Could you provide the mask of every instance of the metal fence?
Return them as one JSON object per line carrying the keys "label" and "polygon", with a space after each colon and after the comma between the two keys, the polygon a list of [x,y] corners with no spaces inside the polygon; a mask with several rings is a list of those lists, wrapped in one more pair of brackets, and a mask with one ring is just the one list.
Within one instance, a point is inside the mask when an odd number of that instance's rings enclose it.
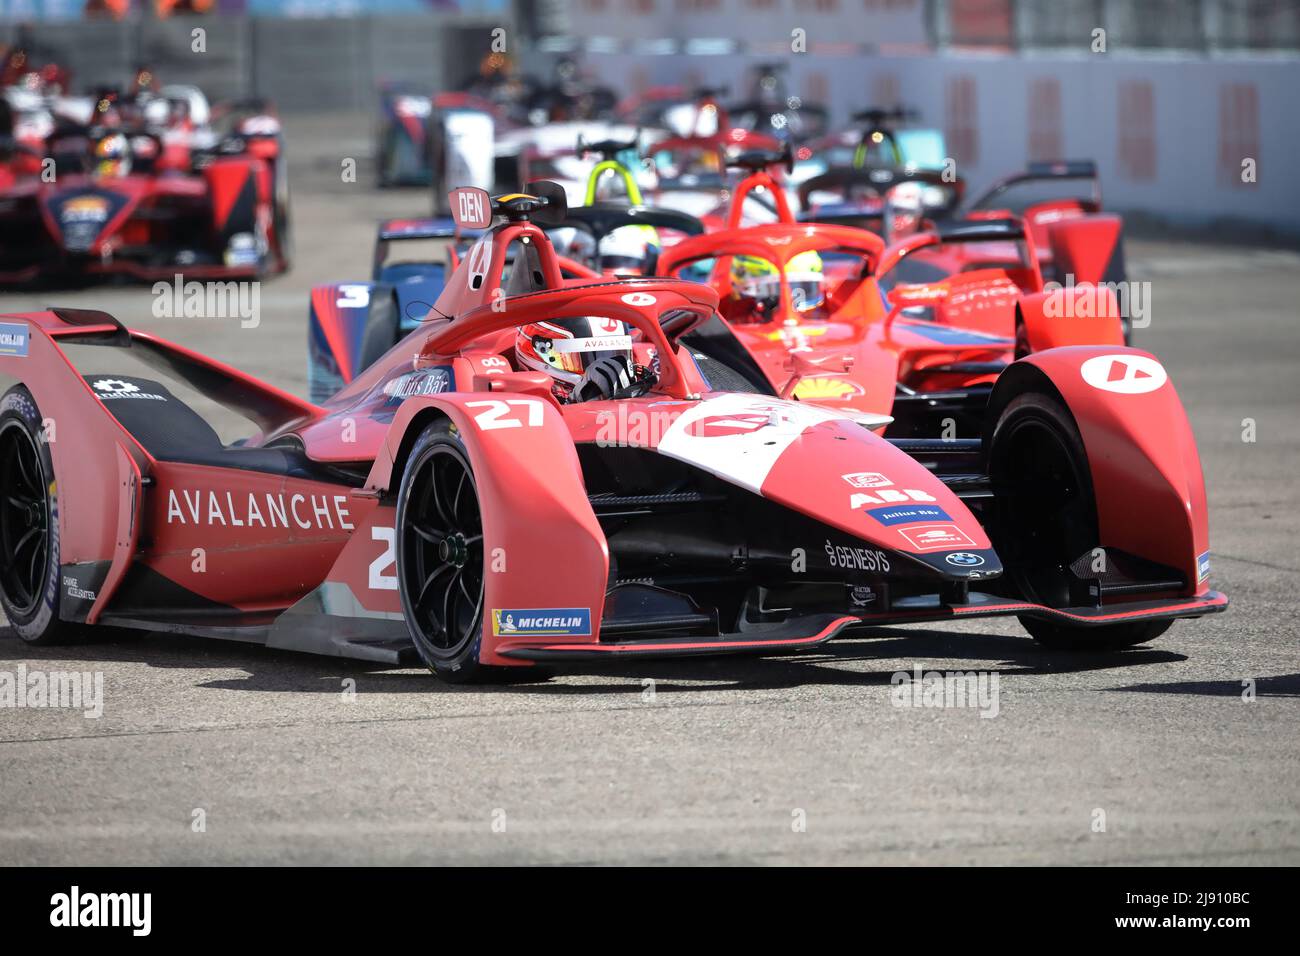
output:
{"label": "metal fence", "polygon": [[138,65],[148,65],[162,81],[198,84],[214,100],[259,96],[271,98],[283,110],[370,108],[380,80],[409,81],[430,89],[452,87],[469,75],[492,44],[492,29],[511,26],[509,19],[453,14],[435,16],[330,18],[178,17],[165,20],[39,22],[32,24],[0,23],[0,44],[21,42],[68,67],[78,88],[126,83]]}

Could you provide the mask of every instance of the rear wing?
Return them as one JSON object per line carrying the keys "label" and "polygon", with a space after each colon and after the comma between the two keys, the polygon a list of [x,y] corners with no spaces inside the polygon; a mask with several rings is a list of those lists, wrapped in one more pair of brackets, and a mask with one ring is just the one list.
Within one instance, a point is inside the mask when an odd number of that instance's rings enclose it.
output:
{"label": "rear wing", "polygon": [[1025,171],[1005,178],[995,183],[973,201],[969,207],[968,212],[999,207],[999,200],[1011,190],[1031,183],[1043,183],[1090,180],[1090,201],[1095,207],[1092,211],[1101,210],[1101,194],[1099,177],[1096,163],[1090,160],[1031,161]]}
{"label": "rear wing", "polygon": [[1018,243],[1024,260],[1020,265],[1032,271],[1031,286],[1036,290],[1041,287],[1042,282],[1033,235],[1021,219],[1014,217],[948,221],[934,227],[902,238],[885,249],[876,268],[877,276],[886,275],[906,257],[917,251],[928,247],[986,243]]}
{"label": "rear wing", "polygon": [[934,230],[939,242],[950,244],[966,242],[1015,241],[1026,239],[1027,234],[1024,224],[1020,219],[1010,217],[997,219],[983,219],[942,223]]}
{"label": "rear wing", "polygon": [[837,167],[799,183],[797,194],[801,210],[808,210],[810,197],[818,191],[843,191],[846,195],[855,188],[865,189],[882,198],[895,186],[908,182],[915,182],[947,190],[951,195],[942,207],[934,207],[931,211],[941,214],[956,207],[964,192],[964,183],[961,179],[945,180],[943,172],[936,170],[880,167],[874,168]]}
{"label": "rear wing", "polygon": [[394,219],[382,221],[378,228],[377,241],[394,241],[406,239],[422,239],[451,238],[457,236],[457,227],[453,219],[448,217],[417,219]]}
{"label": "rear wing", "polygon": [[482,230],[460,228],[451,217],[414,218],[383,220],[378,227],[372,262],[372,276],[377,281],[387,260],[390,243],[403,241],[448,239],[453,241],[453,247],[476,239],[482,234]]}

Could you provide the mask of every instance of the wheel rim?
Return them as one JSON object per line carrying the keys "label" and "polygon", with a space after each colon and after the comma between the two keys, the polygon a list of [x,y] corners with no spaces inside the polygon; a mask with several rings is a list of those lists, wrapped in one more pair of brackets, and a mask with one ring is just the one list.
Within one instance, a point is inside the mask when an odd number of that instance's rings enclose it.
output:
{"label": "wheel rim", "polygon": [[440,444],[421,460],[411,480],[408,502],[402,527],[404,563],[401,572],[407,607],[414,623],[440,657],[454,657],[475,639],[482,625],[484,594],[482,523],[474,481],[467,461],[455,448]]}
{"label": "wheel rim", "polygon": [[1025,417],[1012,424],[1000,447],[997,475],[998,495],[1005,503],[1003,514],[1008,540],[1000,550],[1010,558],[1016,576],[1027,597],[1048,606],[1069,606],[1072,602],[1070,585],[1078,579],[1069,565],[1097,544],[1088,487],[1067,444],[1055,427],[1035,417]]}
{"label": "wheel rim", "polygon": [[50,509],[39,453],[27,429],[20,423],[11,419],[0,428],[0,474],[4,490],[0,496],[0,586],[8,603],[19,616],[25,617],[35,610],[41,598],[49,552]]}

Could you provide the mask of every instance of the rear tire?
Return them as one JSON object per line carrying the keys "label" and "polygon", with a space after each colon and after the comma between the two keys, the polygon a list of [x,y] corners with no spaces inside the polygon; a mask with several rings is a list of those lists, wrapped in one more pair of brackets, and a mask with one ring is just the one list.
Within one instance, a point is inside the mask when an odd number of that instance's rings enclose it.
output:
{"label": "rear tire", "polygon": [[[1084,446],[1070,413],[1055,397],[1030,391],[1013,399],[1001,413],[990,444],[989,472],[995,495],[997,549],[1016,588],[1026,600],[1052,608],[1070,607],[1085,601],[1084,582],[1070,567],[1100,546],[1094,494]],[[1020,623],[1042,646],[1058,650],[1111,650],[1151,641],[1170,627],[1173,621],[1161,620],[1087,626],[1020,616]]]}
{"label": "rear tire", "polygon": [[508,669],[483,665],[479,660],[485,615],[485,563],[481,514],[473,470],[460,437],[446,420],[428,425],[416,440],[402,477],[397,504],[397,553],[399,590],[403,612],[413,643],[425,665],[441,679],[455,684],[500,679]]}
{"label": "rear tire", "polygon": [[59,513],[55,474],[49,448],[43,437],[42,417],[31,393],[24,386],[15,386],[0,399],[0,608],[19,638],[32,645],[68,643],[88,637],[88,627],[59,620],[60,582]]}

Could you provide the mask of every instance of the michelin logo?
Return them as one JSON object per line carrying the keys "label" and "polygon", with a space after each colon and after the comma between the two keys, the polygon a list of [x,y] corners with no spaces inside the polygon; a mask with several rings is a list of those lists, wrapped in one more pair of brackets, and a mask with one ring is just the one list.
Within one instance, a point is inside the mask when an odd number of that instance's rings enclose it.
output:
{"label": "michelin logo", "polygon": [[591,636],[591,612],[589,608],[546,608],[542,609],[493,609],[493,634],[498,637],[521,636]]}
{"label": "michelin logo", "polygon": [[29,344],[28,340],[29,330],[25,324],[0,323],[0,356],[27,357]]}

